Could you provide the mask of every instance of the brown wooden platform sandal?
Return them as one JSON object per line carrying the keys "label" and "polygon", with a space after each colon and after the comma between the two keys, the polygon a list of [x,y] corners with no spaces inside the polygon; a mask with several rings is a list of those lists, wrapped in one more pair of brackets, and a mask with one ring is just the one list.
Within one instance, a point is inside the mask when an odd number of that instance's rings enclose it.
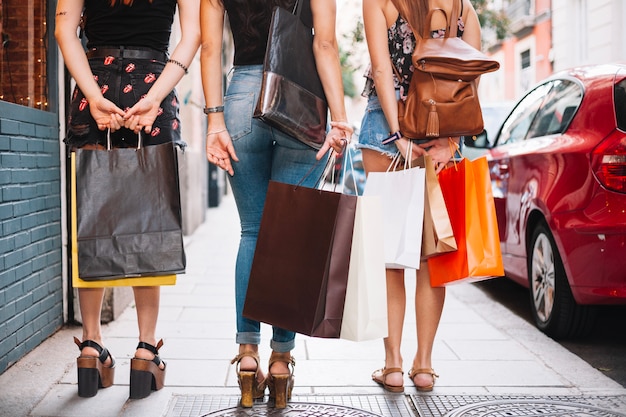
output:
{"label": "brown wooden platform sandal", "polygon": [[[82,342],[74,336],[74,341],[82,353],[77,359],[78,381],[78,395],[81,397],[92,397],[96,395],[99,388],[106,388],[113,385],[115,366],[115,360],[108,350],[92,340],[87,340]],[[94,349],[98,352],[99,356],[93,356],[83,355],[82,351],[86,346]],[[108,367],[104,365],[108,358],[111,358],[111,363]]]}
{"label": "brown wooden platform sandal", "polygon": [[[163,346],[163,339],[158,342],[156,347],[144,342],[139,342],[137,349],[145,349],[151,352],[155,355],[153,359],[131,358],[130,385],[130,399],[141,399],[149,396],[152,390],[158,390],[163,389],[166,370],[165,362],[161,360],[158,354],[158,350]],[[164,364],[162,369],[161,364]]]}
{"label": "brown wooden platform sandal", "polygon": [[392,368],[382,368],[377,370],[372,373],[372,380],[382,386],[386,391],[394,393],[404,393],[404,386],[390,385],[386,383],[386,378],[388,374],[400,372],[403,376],[404,374],[401,368],[394,367]]}
{"label": "brown wooden platform sandal", "polygon": [[[432,391],[434,387],[436,379],[439,377],[432,368],[420,368],[415,370],[411,369],[408,375],[418,391],[427,392]],[[432,376],[432,384],[424,386],[418,385],[414,382],[414,377],[419,374],[428,374]]]}
{"label": "brown wooden platform sandal", "polygon": [[[258,353],[251,351],[246,351],[238,354],[231,362],[232,365],[236,363],[238,382],[241,392],[240,406],[247,408],[253,407],[255,399],[256,400],[264,397],[266,385],[265,378],[261,381],[258,380],[258,376],[260,371],[260,361]],[[241,359],[245,357],[251,357],[256,363],[256,370],[252,371],[242,371],[240,368]]]}
{"label": "brown wooden platform sandal", "polygon": [[[274,407],[279,409],[286,408],[287,402],[291,398],[294,382],[294,377],[295,359],[291,356],[290,352],[285,352],[281,353],[272,351],[269,362],[268,370],[267,383],[269,390],[269,397],[274,400]],[[275,362],[285,362],[290,370],[290,372],[285,374],[272,374],[270,370],[272,366]]]}

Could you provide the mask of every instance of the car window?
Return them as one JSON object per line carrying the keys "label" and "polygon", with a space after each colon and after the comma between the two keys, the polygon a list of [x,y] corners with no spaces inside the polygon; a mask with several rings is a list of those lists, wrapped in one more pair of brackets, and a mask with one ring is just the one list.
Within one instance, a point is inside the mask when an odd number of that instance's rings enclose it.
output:
{"label": "car window", "polygon": [[551,88],[532,123],[526,138],[531,138],[562,133],[569,124],[582,99],[582,89],[577,83],[567,80],[555,80]]}
{"label": "car window", "polygon": [[497,145],[501,145],[520,141],[525,139],[529,129],[535,118],[537,112],[551,88],[553,82],[548,82],[537,87],[525,96],[519,103],[504,123],[499,138],[498,136]]}

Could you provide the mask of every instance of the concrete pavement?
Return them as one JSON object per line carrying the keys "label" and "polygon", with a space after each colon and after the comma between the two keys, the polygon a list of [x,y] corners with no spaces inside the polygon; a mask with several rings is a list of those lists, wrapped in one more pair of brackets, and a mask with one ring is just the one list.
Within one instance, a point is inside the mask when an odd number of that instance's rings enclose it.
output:
{"label": "concrete pavement", "polygon": [[[163,288],[158,334],[166,342],[160,353],[167,363],[166,387],[143,400],[128,400],[129,365],[137,340],[135,311],[132,305],[116,321],[104,326],[104,341],[118,360],[114,386],[100,390],[96,397],[85,399],[77,397],[75,360],[78,352],[71,338],[82,334],[79,326],[66,326],[0,376],[0,417],[59,417],[82,416],[115,417],[230,415],[380,415],[387,416],[485,415],[497,408],[505,415],[535,415],[546,408],[566,409],[575,405],[582,412],[558,411],[550,415],[604,415],[626,416],[626,389],[604,375],[487,296],[472,283],[450,287],[434,350],[434,368],[440,376],[432,393],[419,395],[406,377],[404,395],[387,394],[370,379],[371,372],[383,365],[383,341],[354,342],[297,336],[294,354],[296,361],[293,407],[281,413],[261,402],[250,410],[237,409],[238,390],[234,366],[229,364],[235,353],[234,268],[239,230],[237,214],[232,196],[226,195],[218,208],[208,209],[206,222],[192,235],[186,238],[187,273],[179,277],[177,286]],[[407,373],[416,347],[414,319],[410,313],[413,307],[409,299],[403,351]],[[270,328],[264,325],[261,355],[264,370],[269,356]],[[517,410],[517,414],[505,414],[507,408]],[[482,402],[483,412],[472,405]]]}

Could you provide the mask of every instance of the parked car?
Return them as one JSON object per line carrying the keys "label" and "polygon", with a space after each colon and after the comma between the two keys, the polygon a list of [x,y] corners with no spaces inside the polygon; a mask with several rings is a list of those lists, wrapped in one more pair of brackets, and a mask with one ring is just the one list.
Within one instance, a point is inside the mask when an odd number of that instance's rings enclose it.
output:
{"label": "parked car", "polygon": [[515,106],[490,144],[486,134],[465,142],[465,146],[486,148],[496,208],[504,266],[507,277],[529,288],[531,309],[537,327],[555,339],[587,335],[593,328],[597,304],[626,304],[626,65],[613,64],[573,68],[553,75],[530,90]]}

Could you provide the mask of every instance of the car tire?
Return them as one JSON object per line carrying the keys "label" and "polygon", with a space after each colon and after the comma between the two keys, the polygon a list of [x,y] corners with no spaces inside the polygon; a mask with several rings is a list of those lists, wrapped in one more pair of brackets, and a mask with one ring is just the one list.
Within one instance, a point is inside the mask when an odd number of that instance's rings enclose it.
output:
{"label": "car tire", "polygon": [[585,306],[577,304],[572,294],[559,252],[552,235],[544,222],[538,224],[534,230],[530,241],[528,261],[528,272],[531,310],[536,325],[542,332],[555,339],[566,339],[586,336],[592,331],[595,320],[596,312],[594,306]]}

